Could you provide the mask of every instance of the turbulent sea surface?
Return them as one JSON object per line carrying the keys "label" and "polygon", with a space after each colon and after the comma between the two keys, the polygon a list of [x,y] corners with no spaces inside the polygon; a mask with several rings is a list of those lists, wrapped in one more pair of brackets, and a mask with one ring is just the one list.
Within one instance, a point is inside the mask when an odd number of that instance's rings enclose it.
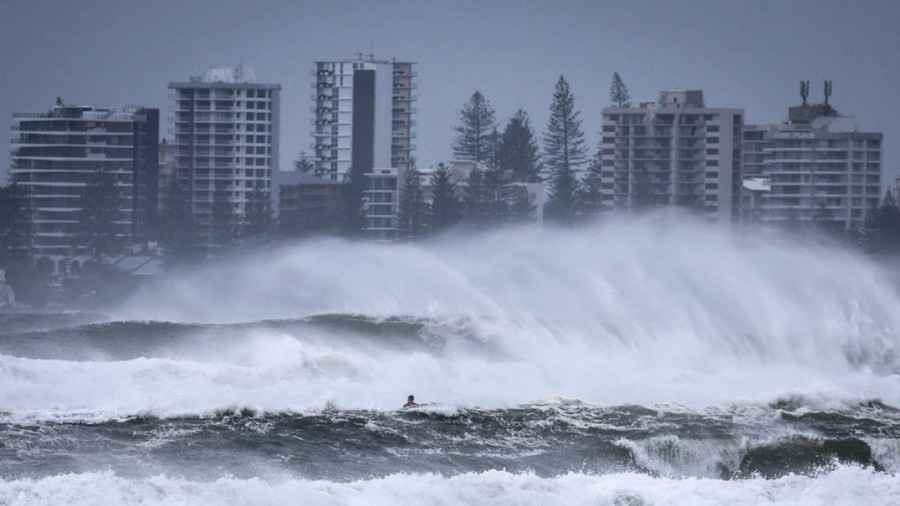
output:
{"label": "turbulent sea surface", "polygon": [[[476,237],[455,237],[416,247],[317,241],[162,279],[107,313],[0,314],[0,504],[579,504],[628,506],[678,504],[900,504],[900,296],[879,268],[860,258],[821,246],[791,244],[775,238],[743,239],[699,225],[679,224],[660,217],[579,231],[515,230]],[[412,392],[423,405],[413,410],[397,409]]]}

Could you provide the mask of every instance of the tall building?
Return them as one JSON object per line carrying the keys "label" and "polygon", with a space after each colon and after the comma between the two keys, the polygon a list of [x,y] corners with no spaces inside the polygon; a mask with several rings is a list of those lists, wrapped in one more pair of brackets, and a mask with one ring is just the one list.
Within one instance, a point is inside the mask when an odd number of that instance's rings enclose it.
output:
{"label": "tall building", "polygon": [[414,63],[380,60],[360,55],[358,59],[315,62],[312,100],[314,117],[312,127],[315,171],[318,176],[337,181],[344,181],[354,169],[361,175],[371,171],[376,167],[396,168],[402,171],[413,167],[415,108],[416,73],[413,69]]}
{"label": "tall building", "polygon": [[173,121],[177,182],[182,188],[190,192],[195,223],[206,245],[214,245],[215,241],[212,231],[219,212],[230,212],[237,222],[250,211],[250,205],[259,191],[271,198],[273,170],[278,170],[280,109],[280,84],[257,83],[251,69],[241,66],[232,68],[211,68],[203,77],[192,77],[188,82],[174,82],[169,84],[174,114]]}
{"label": "tall building", "polygon": [[32,250],[36,255],[61,258],[85,254],[88,250],[80,222],[86,187],[98,174],[113,175],[118,192],[119,210],[114,224],[116,237],[124,243],[156,239],[157,229],[159,113],[157,109],[129,106],[115,108],[65,105],[59,99],[56,105],[47,113],[18,113],[13,115],[11,147],[11,179],[23,188],[27,201],[25,213],[29,222]]}
{"label": "tall building", "polygon": [[880,198],[882,133],[861,131],[851,118],[842,116],[828,103],[820,104],[806,104],[789,108],[789,122],[775,125],[749,126],[745,129],[744,148],[745,158],[752,150],[757,163],[752,176],[764,179],[767,189],[757,201],[755,214],[758,221],[773,223],[817,221],[838,230],[849,230],[857,228],[864,222],[867,211],[877,206]]}
{"label": "tall building", "polygon": [[740,192],[740,148],[744,114],[741,108],[710,108],[705,105],[702,90],[674,90],[661,92],[656,103],[643,103],[636,107],[609,107],[602,110],[601,183],[604,204],[608,207],[626,210],[668,205],[679,205],[701,210],[706,216],[727,224],[737,217]]}

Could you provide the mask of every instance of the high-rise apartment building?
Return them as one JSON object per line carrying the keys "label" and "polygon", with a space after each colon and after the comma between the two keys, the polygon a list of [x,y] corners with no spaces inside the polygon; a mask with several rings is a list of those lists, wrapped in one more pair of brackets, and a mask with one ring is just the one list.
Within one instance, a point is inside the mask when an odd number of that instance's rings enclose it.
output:
{"label": "high-rise apartment building", "polygon": [[[744,174],[764,181],[767,187],[757,200],[754,216],[756,221],[772,223],[815,221],[837,230],[852,230],[863,224],[867,211],[877,206],[880,198],[882,133],[861,131],[852,119],[841,115],[828,104],[807,104],[789,108],[789,121],[783,124],[747,126],[744,135]],[[754,173],[748,174],[748,157],[752,157]]]}
{"label": "high-rise apartment building", "polygon": [[25,213],[29,223],[31,249],[36,255],[60,258],[82,255],[88,252],[81,223],[86,188],[100,175],[112,176],[117,192],[118,210],[112,233],[123,243],[156,239],[157,229],[159,113],[157,109],[134,106],[111,108],[107,107],[66,105],[60,101],[47,113],[18,113],[13,115],[11,149],[11,180],[20,186],[26,198]]}
{"label": "high-rise apartment building", "polygon": [[643,103],[636,107],[609,107],[602,110],[601,185],[605,206],[617,209],[629,210],[668,205],[679,205],[701,210],[709,217],[723,223],[730,223],[737,215],[740,184],[740,150],[744,113],[740,108],[710,108],[705,105],[702,90],[673,90],[661,92],[657,103]]}
{"label": "high-rise apartment building", "polygon": [[314,118],[312,124],[315,172],[318,176],[337,181],[344,181],[354,171],[363,175],[378,167],[395,168],[402,171],[413,167],[415,108],[416,73],[413,69],[413,63],[381,60],[361,56],[356,59],[315,62],[312,72],[314,77],[312,98]]}
{"label": "high-rise apartment building", "polygon": [[174,82],[169,84],[174,114],[172,118],[175,150],[176,180],[182,190],[190,192],[195,223],[207,244],[213,244],[214,211],[219,212],[224,209],[234,215],[236,221],[250,212],[250,206],[256,195],[263,194],[270,199],[273,170],[278,170],[280,109],[280,84],[257,83],[253,72],[245,66],[231,68],[212,68],[203,77],[192,77],[188,82]]}

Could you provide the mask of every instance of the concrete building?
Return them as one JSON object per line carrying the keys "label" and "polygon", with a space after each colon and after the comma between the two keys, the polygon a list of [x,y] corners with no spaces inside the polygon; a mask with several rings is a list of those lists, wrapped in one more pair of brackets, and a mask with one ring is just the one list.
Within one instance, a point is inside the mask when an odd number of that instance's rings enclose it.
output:
{"label": "concrete building", "polygon": [[357,59],[315,62],[313,71],[312,124],[315,174],[336,181],[344,181],[355,168],[362,175],[376,167],[393,167],[402,171],[413,167],[415,112],[416,74],[413,70],[413,63],[382,60],[376,60],[371,54],[366,58],[359,54]]}
{"label": "concrete building", "polygon": [[79,223],[86,186],[100,173],[114,176],[116,187],[119,191],[119,207],[115,234],[122,243],[154,240],[157,233],[159,111],[155,109],[137,106],[107,107],[65,105],[60,101],[47,113],[18,113],[13,115],[11,147],[11,178],[25,190],[27,204],[25,211],[31,233],[31,247],[34,254],[58,259],[86,254],[87,249]]}
{"label": "concrete building", "polygon": [[806,104],[789,109],[789,122],[777,125],[751,125],[745,131],[745,158],[752,150],[759,161],[753,176],[764,178],[770,188],[760,195],[756,210],[759,220],[770,224],[811,221],[824,222],[831,228],[837,230],[849,230],[857,228],[864,222],[867,211],[877,206],[880,200],[882,133],[861,131],[851,118],[842,116],[828,104]]}
{"label": "concrete building", "polygon": [[764,198],[771,189],[771,187],[768,179],[761,177],[749,177],[743,179],[741,191],[740,220],[743,224],[760,223],[763,221],[762,207]]}
{"label": "concrete building", "polygon": [[377,168],[365,174],[366,184],[363,194],[363,210],[365,218],[364,231],[367,237],[382,240],[392,240],[398,238],[399,226],[399,206],[402,172],[395,168]]}
{"label": "concrete building", "polygon": [[700,210],[704,215],[723,223],[729,223],[737,217],[740,188],[740,145],[744,120],[744,110],[736,108],[712,108],[705,105],[702,91],[696,90],[661,91],[657,103],[642,103],[637,107],[609,107],[602,110],[601,183],[604,204],[613,209],[632,210],[656,206],[677,205]]}
{"label": "concrete building", "polygon": [[299,237],[324,233],[333,233],[340,230],[345,215],[343,211],[343,187],[341,183],[291,171],[280,171],[277,178],[278,190],[278,217],[280,235],[287,237]]}
{"label": "concrete building", "polygon": [[272,173],[279,168],[280,84],[257,83],[253,72],[244,66],[232,68],[212,68],[203,77],[192,77],[189,81],[169,83],[170,97],[174,113],[172,118],[175,150],[177,182],[184,189],[190,192],[195,223],[207,244],[212,245],[213,210],[228,206],[237,219],[247,214],[255,192],[261,191],[270,196],[272,189]]}

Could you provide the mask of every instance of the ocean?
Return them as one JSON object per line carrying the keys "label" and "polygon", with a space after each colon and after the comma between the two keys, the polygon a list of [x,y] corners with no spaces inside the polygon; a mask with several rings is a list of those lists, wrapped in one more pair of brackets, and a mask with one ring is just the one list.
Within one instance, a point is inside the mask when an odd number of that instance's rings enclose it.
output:
{"label": "ocean", "polygon": [[[326,239],[312,240],[173,274],[148,285],[128,299],[96,313],[68,311],[0,313],[0,504],[230,504],[373,504],[806,505],[900,504],[900,292],[885,268],[857,254],[819,243],[797,243],[775,235],[749,238],[689,221],[655,217],[574,230],[520,229],[446,237],[421,244],[386,245]],[[415,394],[420,407],[401,410],[408,394]]]}

